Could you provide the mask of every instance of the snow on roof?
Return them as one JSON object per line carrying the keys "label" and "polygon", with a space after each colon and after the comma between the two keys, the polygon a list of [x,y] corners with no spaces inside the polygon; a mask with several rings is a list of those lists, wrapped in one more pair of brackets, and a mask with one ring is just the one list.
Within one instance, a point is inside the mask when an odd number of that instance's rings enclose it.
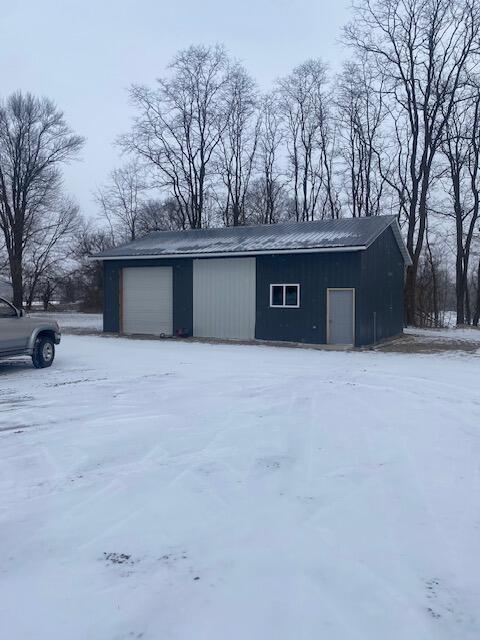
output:
{"label": "snow on roof", "polygon": [[334,219],[309,222],[291,222],[278,224],[161,232],[152,233],[140,239],[95,255],[97,259],[111,259],[123,257],[176,257],[239,254],[247,254],[333,250],[348,250],[365,249],[387,228],[392,225],[397,241],[407,263],[409,258],[398,228],[395,216],[372,216],[374,217]]}

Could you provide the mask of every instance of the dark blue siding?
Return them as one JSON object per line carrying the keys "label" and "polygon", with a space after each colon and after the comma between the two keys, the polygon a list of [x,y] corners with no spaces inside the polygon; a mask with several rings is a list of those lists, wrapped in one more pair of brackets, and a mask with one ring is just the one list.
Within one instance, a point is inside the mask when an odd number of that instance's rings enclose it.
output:
{"label": "dark blue siding", "polygon": [[[361,278],[361,251],[343,253],[339,252],[257,256],[257,286],[256,339],[279,340],[322,344],[326,343],[326,322],[327,288],[355,288],[358,300]],[[270,307],[270,284],[280,284],[285,283],[300,284],[300,308],[288,309]]]}
{"label": "dark blue siding", "polygon": [[117,262],[104,261],[103,266],[104,297],[103,310],[103,330],[106,332],[112,332],[117,333],[120,329],[119,309],[120,305],[119,292],[119,272],[120,268]]}
{"label": "dark blue siding", "polygon": [[104,261],[104,332],[120,332],[120,297],[119,293],[120,273],[121,268],[133,267],[137,268],[157,266],[173,266],[173,320],[174,334],[178,331],[185,331],[188,335],[192,335],[193,329],[193,275],[192,260],[187,258],[181,259],[125,260]]}
{"label": "dark blue siding", "polygon": [[[364,346],[400,333],[403,328],[403,308],[404,262],[391,228],[387,228],[366,251],[290,254],[256,256],[256,339],[275,340],[322,344],[326,343],[327,307],[327,288],[355,288],[355,346]],[[116,332],[120,330],[120,298],[119,293],[120,271],[122,267],[173,266],[173,313],[174,331],[183,330],[190,336],[193,332],[193,261],[189,258],[130,260],[121,259],[104,262],[104,331]],[[290,309],[270,308],[270,284],[300,283],[300,307]],[[374,311],[376,315],[376,337],[374,333]]]}
{"label": "dark blue siding", "polygon": [[[391,228],[387,228],[385,232],[378,237],[366,251],[362,252],[362,264],[361,293],[357,301],[357,342],[359,346],[371,344],[375,342],[398,334],[403,331],[404,319],[403,295],[404,287],[404,261]],[[374,324],[376,324],[376,335],[374,335]]]}

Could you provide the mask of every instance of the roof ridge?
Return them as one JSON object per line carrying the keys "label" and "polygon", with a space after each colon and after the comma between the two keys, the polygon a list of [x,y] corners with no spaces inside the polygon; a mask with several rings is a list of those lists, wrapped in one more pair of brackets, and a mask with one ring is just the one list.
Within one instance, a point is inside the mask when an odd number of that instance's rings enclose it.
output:
{"label": "roof ridge", "polygon": [[290,225],[318,224],[325,223],[333,223],[345,221],[351,222],[352,221],[368,221],[380,219],[393,219],[398,217],[394,214],[379,214],[381,215],[344,217],[338,218],[325,218],[313,220],[289,220],[272,223],[250,224],[227,226],[217,226],[196,228],[178,229],[171,229],[151,231],[147,235],[163,233],[178,233],[191,232],[214,231],[218,230],[223,231],[241,229],[272,228]]}

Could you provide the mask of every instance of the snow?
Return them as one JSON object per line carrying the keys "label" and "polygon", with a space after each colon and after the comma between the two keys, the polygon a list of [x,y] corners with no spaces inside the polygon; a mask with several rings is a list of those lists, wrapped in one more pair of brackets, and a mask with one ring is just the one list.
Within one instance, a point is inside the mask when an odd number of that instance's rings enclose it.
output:
{"label": "snow", "polygon": [[98,314],[73,312],[38,312],[31,315],[39,320],[44,319],[48,321],[55,320],[59,323],[61,329],[89,329],[97,331],[102,331],[103,327],[103,318],[102,314]]}
{"label": "snow", "polygon": [[290,222],[273,225],[263,225],[153,232],[144,237],[124,245],[112,248],[93,256],[99,258],[130,255],[135,256],[155,255],[162,256],[200,254],[207,254],[268,251],[282,251],[296,249],[326,249],[352,247],[362,248],[371,244],[387,227],[391,225],[399,243],[400,248],[406,259],[410,261],[393,216],[370,216],[372,217],[335,219],[301,222]]}
{"label": "snow", "polygon": [[65,335],[52,368],[37,372],[26,359],[0,363],[0,637],[18,640],[226,640],[310,640],[317,637],[332,640],[468,640],[479,638],[480,566],[480,401],[478,384],[479,352],[426,355],[368,352],[341,352]]}
{"label": "snow", "polygon": [[454,340],[476,342],[480,342],[480,328],[474,327],[468,327],[456,328],[456,327],[441,329],[422,329],[414,327],[410,327],[404,331],[405,333],[420,338],[434,338],[442,340]]}

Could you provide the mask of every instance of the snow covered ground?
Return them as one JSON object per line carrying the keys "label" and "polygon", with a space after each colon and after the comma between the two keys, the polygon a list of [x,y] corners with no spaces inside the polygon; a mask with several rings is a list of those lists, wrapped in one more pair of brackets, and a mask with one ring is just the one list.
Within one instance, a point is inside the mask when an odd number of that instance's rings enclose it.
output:
{"label": "snow covered ground", "polygon": [[466,327],[458,328],[454,327],[441,329],[422,329],[414,327],[410,327],[404,331],[408,335],[412,335],[421,338],[434,338],[442,340],[446,339],[455,341],[458,340],[463,341],[480,342],[480,328],[474,327]]}
{"label": "snow covered ground", "polygon": [[479,353],[427,355],[368,352],[334,352],[263,347],[116,339],[93,336],[65,336],[52,369],[37,371],[25,359],[0,364],[0,638],[20,640],[313,640],[476,640],[480,633],[480,432]]}
{"label": "snow covered ground", "polygon": [[[62,329],[68,332],[71,330],[81,332],[92,330],[92,332],[100,332],[103,328],[103,319],[102,314],[91,314],[75,312],[34,312],[35,318],[44,318],[48,320],[56,320]],[[480,342],[480,328],[464,328],[458,329],[452,324],[449,328],[439,329],[420,329],[412,327],[405,330],[405,334],[417,337],[421,339],[434,337],[439,339],[458,340]]]}
{"label": "snow covered ground", "polygon": [[102,331],[103,327],[103,318],[102,314],[91,314],[75,312],[34,312],[34,317],[39,319],[44,318],[51,320],[53,319],[57,321],[62,329],[84,329],[89,330]]}

